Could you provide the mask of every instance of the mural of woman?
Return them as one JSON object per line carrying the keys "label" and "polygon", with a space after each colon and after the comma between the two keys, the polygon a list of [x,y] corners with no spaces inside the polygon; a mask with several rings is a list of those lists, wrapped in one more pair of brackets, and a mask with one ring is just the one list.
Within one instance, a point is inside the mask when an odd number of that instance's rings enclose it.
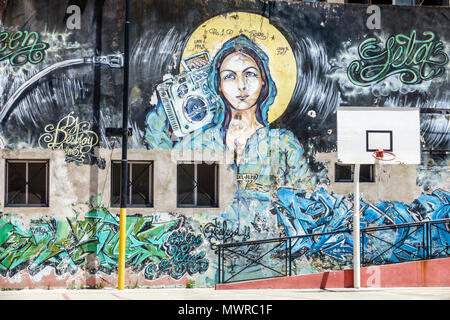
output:
{"label": "mural of woman", "polygon": [[303,194],[314,192],[315,180],[304,157],[304,149],[293,133],[287,130],[270,128],[268,117],[268,112],[277,94],[277,87],[271,76],[268,55],[247,37],[241,34],[226,41],[213,59],[208,77],[208,88],[219,97],[216,101],[216,112],[211,123],[173,143],[170,137],[170,127],[160,102],[147,116],[146,140],[149,149],[211,150],[232,151],[236,157],[232,168],[239,174],[254,178],[249,180],[239,181],[234,203],[226,209],[232,215],[237,215],[238,219],[234,219],[239,227],[241,219],[253,221],[252,225],[258,230],[266,229],[264,225],[271,226],[271,233],[278,235],[277,225],[288,229],[282,231],[290,235],[305,233],[299,224],[292,229],[290,224],[282,221],[285,217],[270,214],[273,202],[279,201],[278,193],[281,189]]}
{"label": "mural of woman", "polygon": [[[300,143],[290,131],[282,129],[270,129],[268,118],[268,112],[277,93],[277,88],[270,74],[268,57],[261,49],[244,35],[240,35],[227,41],[218,52],[212,61],[208,79],[209,89],[220,97],[216,102],[216,113],[211,123],[174,143],[173,149],[196,150],[218,150],[235,152],[236,156],[235,169],[239,168],[239,173],[244,173],[257,175],[257,179],[244,187],[262,192],[269,192],[273,185],[289,187],[310,192],[314,190],[314,179],[303,156],[303,149]],[[171,149],[173,144],[170,138],[169,125],[160,102],[147,116],[146,140],[149,149]]]}

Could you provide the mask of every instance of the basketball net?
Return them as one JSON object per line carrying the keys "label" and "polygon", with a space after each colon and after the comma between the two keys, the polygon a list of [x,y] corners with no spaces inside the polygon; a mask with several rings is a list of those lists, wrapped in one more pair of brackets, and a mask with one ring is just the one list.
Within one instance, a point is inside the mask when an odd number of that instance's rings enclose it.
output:
{"label": "basketball net", "polygon": [[372,155],[376,160],[383,161],[391,161],[396,159],[395,153],[381,149],[377,149]]}
{"label": "basketball net", "polygon": [[380,191],[379,189],[382,183],[388,183],[391,175],[391,166],[385,165],[385,162],[394,160],[396,157],[394,153],[389,151],[386,151],[382,149],[377,149],[372,155],[375,159],[375,168],[377,179],[377,198],[380,199]]}

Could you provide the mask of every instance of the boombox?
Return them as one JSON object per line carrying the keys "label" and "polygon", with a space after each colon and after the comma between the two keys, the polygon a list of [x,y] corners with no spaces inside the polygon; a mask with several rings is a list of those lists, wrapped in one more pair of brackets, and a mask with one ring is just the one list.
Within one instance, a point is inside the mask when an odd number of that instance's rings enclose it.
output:
{"label": "boombox", "polygon": [[165,81],[157,86],[157,91],[174,134],[178,137],[183,137],[191,132],[208,124],[212,121],[215,111],[215,102],[218,97],[215,93],[210,90],[207,83],[208,74],[211,67],[209,54],[206,52],[202,52],[182,60],[182,64],[184,71],[177,75]]}

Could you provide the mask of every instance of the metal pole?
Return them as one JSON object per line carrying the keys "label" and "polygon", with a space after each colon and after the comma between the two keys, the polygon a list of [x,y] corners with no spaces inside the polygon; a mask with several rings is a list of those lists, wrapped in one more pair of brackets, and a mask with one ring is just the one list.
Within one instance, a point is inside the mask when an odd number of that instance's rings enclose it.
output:
{"label": "metal pole", "polygon": [[122,170],[121,193],[120,222],[119,220],[119,250],[118,273],[118,290],[124,290],[125,274],[125,262],[126,240],[126,215],[128,182],[127,171],[127,154],[128,132],[128,98],[129,76],[129,12],[130,5],[129,0],[125,0],[125,22],[124,45],[124,67],[123,94],[122,139]]}
{"label": "metal pole", "polygon": [[284,240],[285,246],[285,276],[288,276],[289,275],[288,256],[288,240]]}
{"label": "metal pole", "polygon": [[222,247],[218,246],[218,283],[221,284],[221,248]]}
{"label": "metal pole", "polygon": [[288,239],[289,249],[289,276],[292,276],[292,253],[291,255],[292,247],[291,238]]}
{"label": "metal pole", "polygon": [[354,196],[353,224],[353,256],[354,284],[354,288],[360,289],[360,199],[359,184],[360,168],[360,164],[355,164],[354,177],[354,183],[355,187]]}

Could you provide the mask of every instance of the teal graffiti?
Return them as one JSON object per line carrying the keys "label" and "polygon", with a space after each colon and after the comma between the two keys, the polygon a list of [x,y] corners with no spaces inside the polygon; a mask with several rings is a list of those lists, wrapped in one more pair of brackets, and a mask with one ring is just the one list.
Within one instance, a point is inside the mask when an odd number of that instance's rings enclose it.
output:
{"label": "teal graffiti", "polygon": [[448,55],[444,52],[444,46],[442,41],[437,41],[434,33],[430,31],[423,32],[424,40],[417,39],[417,35],[414,29],[409,36],[403,34],[393,35],[387,39],[384,50],[380,45],[378,39],[374,37],[368,38],[359,45],[358,51],[360,59],[352,61],[348,67],[347,72],[347,76],[352,83],[359,86],[369,86],[394,75],[399,75],[400,81],[405,84],[417,84],[423,81],[430,80],[443,74],[445,70],[444,66],[448,63],[449,59]]}
{"label": "teal graffiti", "polygon": [[200,234],[196,236],[192,233],[180,230],[176,230],[170,235],[165,244],[166,253],[170,256],[170,258],[161,260],[159,264],[150,264],[146,270],[146,277],[150,278],[155,274],[161,273],[168,274],[173,278],[178,280],[187,273],[190,275],[197,273],[205,273],[209,266],[209,262],[205,257],[205,252],[196,253],[196,249],[203,243],[203,239]]}
{"label": "teal graffiti", "polygon": [[25,31],[8,32],[6,31],[0,33],[0,61],[9,60],[11,66],[20,66],[27,63],[36,64],[41,62],[45,56],[45,52],[50,46],[46,43],[40,41],[40,35],[36,32],[30,32],[25,30]]}
{"label": "teal graffiti", "polygon": [[[83,220],[74,218],[58,220],[52,217],[47,219],[38,219],[31,222],[30,227],[24,228],[10,215],[0,214],[0,276],[12,276],[25,269],[33,276],[49,266],[54,268],[57,275],[68,273],[74,274],[81,267],[86,265],[86,256],[95,255],[98,260],[98,267],[94,271],[99,271],[110,274],[118,269],[119,240],[119,219],[108,211],[101,203],[100,198],[91,197],[90,208]],[[173,236],[173,232],[185,224],[183,217],[176,217],[171,220],[163,222],[155,222],[153,216],[143,216],[138,215],[127,217],[126,242],[126,266],[137,272],[146,269],[149,264],[158,264],[171,258],[164,246],[166,240]],[[209,264],[203,259],[204,253],[200,253],[203,263]],[[198,244],[200,240],[197,235],[194,243]],[[198,271],[205,271],[203,265]],[[191,268],[189,272],[197,272]]]}

